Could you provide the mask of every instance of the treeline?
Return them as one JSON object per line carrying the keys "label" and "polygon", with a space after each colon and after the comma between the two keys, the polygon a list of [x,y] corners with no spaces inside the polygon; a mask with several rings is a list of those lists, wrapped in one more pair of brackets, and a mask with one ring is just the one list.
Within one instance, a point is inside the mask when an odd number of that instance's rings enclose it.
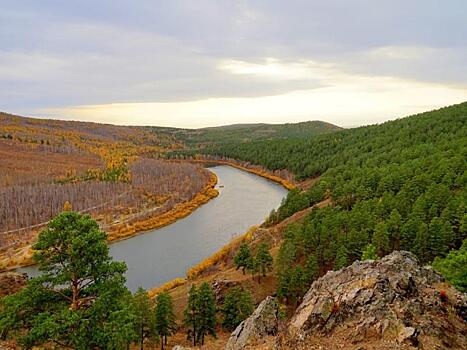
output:
{"label": "treeline", "polygon": [[278,210],[272,213],[268,221],[274,223],[327,198],[331,200],[331,205],[313,209],[305,218],[303,223],[290,226],[285,233],[278,259],[279,294],[295,301],[308,288],[310,281],[331,269],[339,269],[364,256],[380,257],[394,250],[402,249],[415,252],[423,263],[431,263],[435,257],[443,257],[453,249],[458,249],[467,235],[467,195],[465,189],[467,178],[467,103],[452,106],[379,125],[347,130],[327,135],[320,135],[308,140],[290,140],[255,142],[247,144],[224,145],[202,151],[220,157],[231,157],[262,165],[272,170],[285,168],[295,173],[298,179],[320,176],[318,183],[307,191],[292,190]]}
{"label": "treeline", "polygon": [[392,162],[397,164],[407,158],[423,157],[435,148],[457,150],[463,146],[465,152],[465,138],[466,130],[467,102],[433,111],[377,125],[350,129],[304,139],[273,140],[244,143],[221,144],[217,146],[196,151],[196,152],[241,160],[264,166],[270,170],[287,169],[291,171],[300,179],[321,175],[327,170],[345,166],[383,165]]}

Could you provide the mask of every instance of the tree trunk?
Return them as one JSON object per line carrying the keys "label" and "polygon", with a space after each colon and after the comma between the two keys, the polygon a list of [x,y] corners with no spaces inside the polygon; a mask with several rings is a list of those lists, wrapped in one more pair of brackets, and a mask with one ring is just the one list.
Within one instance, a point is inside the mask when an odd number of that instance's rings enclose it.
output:
{"label": "tree trunk", "polygon": [[78,286],[78,282],[76,277],[74,273],[72,273],[71,278],[72,278],[71,282],[72,286],[72,299],[71,308],[72,310],[76,310],[79,308],[78,299],[79,293]]}
{"label": "tree trunk", "polygon": [[144,346],[144,325],[142,322],[141,329],[141,338],[140,349],[143,350]]}
{"label": "tree trunk", "polygon": [[196,330],[195,323],[193,323],[193,346],[196,346]]}

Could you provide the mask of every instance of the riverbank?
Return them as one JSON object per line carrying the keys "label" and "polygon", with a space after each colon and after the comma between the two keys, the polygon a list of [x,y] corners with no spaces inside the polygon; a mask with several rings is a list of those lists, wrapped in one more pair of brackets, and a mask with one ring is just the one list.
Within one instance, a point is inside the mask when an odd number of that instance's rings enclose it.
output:
{"label": "riverbank", "polygon": [[[143,233],[149,230],[157,229],[171,224],[189,215],[198,208],[212,199],[218,196],[219,192],[215,189],[218,179],[214,173],[210,171],[210,178],[205,187],[190,200],[178,204],[172,209],[162,214],[130,224],[124,223],[111,227],[108,233],[108,242],[111,243],[130,238]],[[31,266],[35,263],[32,258],[33,252],[30,244],[13,251],[0,255],[0,272],[13,270],[19,267]]]}
{"label": "riverbank", "polygon": [[124,223],[123,224],[111,229],[108,233],[108,242],[114,242],[130,238],[138,234],[141,234],[149,230],[157,229],[171,224],[191,214],[195,210],[212,199],[218,196],[219,192],[215,188],[219,178],[213,173],[211,172],[211,177],[207,185],[191,200],[177,204],[174,208],[163,214],[140,221],[128,225]]}
{"label": "riverbank", "polygon": [[186,278],[176,278],[163,284],[163,285],[148,290],[148,295],[152,298],[159,294],[173,289],[195,279],[208,269],[235,252],[242,243],[249,241],[253,238],[254,233],[258,230],[258,226],[252,226],[247,232],[234,238],[215,253],[205,259],[189,269],[186,273]]}
{"label": "riverbank", "polygon": [[228,160],[216,160],[205,158],[201,158],[199,159],[188,159],[178,160],[172,159],[169,161],[180,162],[201,163],[206,164],[227,165],[262,177],[279,184],[288,190],[292,190],[300,185],[293,181],[276,175],[268,171],[261,168],[252,166],[244,165]]}

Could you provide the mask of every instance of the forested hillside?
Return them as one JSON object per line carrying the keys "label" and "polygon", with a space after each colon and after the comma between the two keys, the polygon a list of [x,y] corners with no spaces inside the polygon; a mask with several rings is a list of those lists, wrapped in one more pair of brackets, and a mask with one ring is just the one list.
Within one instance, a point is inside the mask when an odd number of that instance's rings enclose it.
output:
{"label": "forested hillside", "polygon": [[287,297],[299,296],[309,285],[310,281],[330,269],[338,269],[362,257],[382,256],[393,250],[401,249],[415,252],[424,264],[430,262],[437,256],[445,256],[449,250],[459,248],[467,235],[466,193],[465,186],[467,179],[467,102],[457,105],[377,125],[341,131],[308,139],[263,141],[216,146],[200,151],[213,157],[232,158],[261,165],[271,170],[286,168],[293,172],[300,179],[320,176],[317,184],[307,191],[292,190],[277,212],[270,213],[269,224],[279,221],[326,198],[330,198],[332,205],[312,210],[306,217],[303,223],[290,225],[285,234],[278,258],[278,268],[280,281],[279,294]]}
{"label": "forested hillside", "polygon": [[232,144],[261,140],[290,139],[297,139],[308,138],[316,135],[329,133],[341,130],[341,128],[332,124],[320,121],[306,121],[308,122],[277,124],[239,124],[215,127],[196,129],[172,129],[171,131],[176,138],[185,143],[188,148],[229,143],[234,143]]}

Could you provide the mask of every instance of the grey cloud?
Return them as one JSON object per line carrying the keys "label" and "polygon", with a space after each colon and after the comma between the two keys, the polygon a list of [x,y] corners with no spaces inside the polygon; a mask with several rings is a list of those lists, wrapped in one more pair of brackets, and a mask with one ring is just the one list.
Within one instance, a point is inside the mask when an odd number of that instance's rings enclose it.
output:
{"label": "grey cloud", "polygon": [[[322,82],[307,79],[290,81],[268,80],[261,77],[233,75],[216,69],[221,60],[234,59],[250,62],[261,62],[268,56],[288,61],[309,60],[334,63],[346,71],[364,75],[384,75],[450,84],[467,84],[467,78],[464,63],[467,57],[467,5],[465,1],[453,0],[448,3],[433,0],[405,1],[270,1],[144,1],[132,2],[120,0],[82,1],[36,0],[15,1],[6,0],[0,10],[0,109],[16,111],[43,107],[120,102],[174,101],[218,97],[263,96],[322,86]],[[374,51],[384,47],[421,48],[428,54],[410,58],[383,57]]]}

